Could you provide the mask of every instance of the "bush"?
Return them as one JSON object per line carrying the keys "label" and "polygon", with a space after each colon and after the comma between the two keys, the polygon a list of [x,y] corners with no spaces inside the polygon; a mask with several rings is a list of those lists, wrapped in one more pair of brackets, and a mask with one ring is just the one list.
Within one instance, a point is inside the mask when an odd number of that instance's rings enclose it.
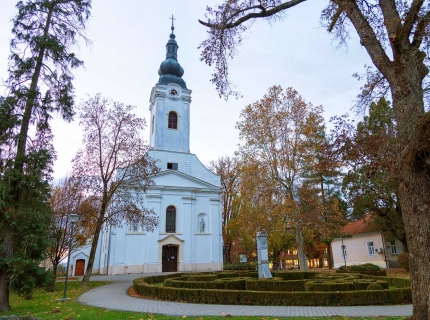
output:
{"label": "bush", "polygon": [[248,263],[228,263],[224,264],[223,269],[226,270],[251,270],[255,271],[257,268],[257,267],[256,263],[252,262]]}
{"label": "bush", "polygon": [[320,274],[313,272],[300,271],[296,272],[281,271],[277,271],[273,273],[275,277],[278,277],[284,280],[296,280],[313,279]]}
{"label": "bush", "polygon": [[386,276],[386,270],[382,270],[379,266],[373,264],[367,263],[366,264],[358,265],[342,266],[335,272],[340,273],[358,273],[377,276]]}
{"label": "bush", "polygon": [[378,266],[370,263],[366,263],[366,264],[357,265],[343,266],[339,267],[339,271],[349,273],[353,272],[370,271],[381,271],[381,268]]}
{"label": "bush", "polygon": [[409,253],[402,253],[398,255],[397,260],[399,264],[402,268],[406,269],[407,273],[408,272],[410,271],[409,264]]}
{"label": "bush", "polygon": [[398,288],[406,288],[411,287],[411,284],[410,279],[402,278],[391,278],[381,277],[375,276],[363,275],[363,279],[368,279],[381,280],[387,282],[389,286],[394,286]]}
{"label": "bush", "polygon": [[274,278],[272,279],[250,279],[246,280],[245,287],[246,285],[246,290],[259,291],[282,291],[286,292],[301,291],[305,291],[305,283],[309,280],[283,280],[279,278]]}
{"label": "bush", "polygon": [[[196,289],[191,289],[160,287],[151,285],[173,277],[178,277],[178,274],[168,275],[152,276],[135,279],[133,283],[134,290],[139,294],[161,300],[183,301],[212,304],[270,305],[295,306],[336,306],[341,305],[345,306],[366,305],[380,305],[410,303],[412,299],[411,288],[378,291],[376,295],[374,291],[363,290],[357,291],[323,292],[317,292],[313,291],[303,292],[282,292],[268,291],[264,292],[258,291],[236,290]],[[283,280],[271,280],[274,282]],[[271,282],[267,280],[264,282]]]}
{"label": "bush", "polygon": [[356,291],[357,290],[369,290],[368,287],[372,284],[379,284],[377,285],[381,287],[381,289],[372,289],[370,290],[375,290],[388,289],[389,287],[388,283],[389,282],[380,280],[372,279],[363,279],[359,280],[355,280],[354,282]]}
{"label": "bush", "polygon": [[308,291],[351,291],[355,289],[354,283],[352,282],[341,282],[327,281],[318,280],[314,281],[310,281],[306,282],[305,286],[305,290]]}
{"label": "bush", "polygon": [[367,290],[383,290],[382,286],[378,283],[372,283],[368,285]]}
{"label": "bush", "polygon": [[52,269],[48,269],[45,274],[43,286],[46,292],[54,292],[55,290],[55,285],[56,279]]}

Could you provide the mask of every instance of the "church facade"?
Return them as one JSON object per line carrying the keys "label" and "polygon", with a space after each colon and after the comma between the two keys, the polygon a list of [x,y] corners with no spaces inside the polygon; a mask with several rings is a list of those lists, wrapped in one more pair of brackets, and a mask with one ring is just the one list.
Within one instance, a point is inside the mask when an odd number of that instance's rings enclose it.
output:
{"label": "church facade", "polygon": [[[221,197],[222,192],[220,177],[208,170],[190,150],[190,115],[191,93],[182,77],[184,72],[177,59],[178,47],[172,25],[172,32],[166,46],[166,58],[160,65],[158,82],[152,89],[150,97],[150,156],[157,161],[160,172],[153,178],[155,185],[149,187],[145,195],[145,206],[154,210],[159,217],[159,226],[152,232],[144,232],[139,224],[134,225],[124,221],[123,228],[109,228],[100,235],[93,272],[95,274],[116,274],[185,271],[209,271],[222,270],[223,266],[222,250]],[[85,248],[71,255],[71,275],[82,275],[87,265],[89,250]]]}

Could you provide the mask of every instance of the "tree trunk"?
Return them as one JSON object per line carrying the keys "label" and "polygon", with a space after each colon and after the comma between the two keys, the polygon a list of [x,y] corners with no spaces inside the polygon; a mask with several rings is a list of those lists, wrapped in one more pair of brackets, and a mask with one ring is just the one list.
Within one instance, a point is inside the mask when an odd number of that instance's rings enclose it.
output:
{"label": "tree trunk", "polygon": [[[33,73],[28,95],[26,101],[18,142],[17,147],[17,152],[14,166],[15,170],[21,173],[23,172],[23,159],[25,155],[26,149],[26,143],[28,135],[29,126],[34,105],[34,101],[36,97],[36,90],[38,86],[38,82],[43,64],[44,57],[46,48],[44,43],[39,50],[38,55],[36,61],[36,65]],[[53,7],[51,7],[48,12],[47,18],[45,24],[43,37],[42,41],[46,41],[51,23],[53,10]]]}
{"label": "tree trunk", "polygon": [[98,224],[95,231],[94,238],[92,239],[92,243],[90,253],[88,260],[88,262],[85,274],[82,281],[82,286],[88,286],[90,278],[92,273],[95,257],[97,247],[100,233],[102,225],[99,222]]}
{"label": "tree trunk", "polygon": [[58,264],[53,264],[52,270],[54,277],[55,279],[57,275],[57,270]]}
{"label": "tree trunk", "polygon": [[326,243],[327,247],[327,256],[328,268],[331,269],[333,268],[332,252],[331,247],[331,242],[327,242],[329,243]]}
{"label": "tree trunk", "polygon": [[430,316],[430,256],[429,252],[430,242],[430,182],[430,166],[429,162],[430,140],[430,120],[429,113],[425,114],[422,89],[422,79],[419,74],[419,69],[415,65],[411,65],[403,71],[403,79],[398,86],[392,85],[393,97],[393,103],[398,129],[398,141],[399,191],[399,197],[409,253],[410,274],[412,287],[413,315],[413,320],[428,320]]}
{"label": "tree trunk", "polygon": [[304,251],[303,238],[301,230],[301,228],[297,222],[294,228],[295,232],[295,237],[298,255],[299,265],[301,270],[305,270],[305,271],[309,269],[308,266],[305,253]]}
{"label": "tree trunk", "polygon": [[[8,266],[4,265],[0,270],[0,311],[4,312],[6,311],[10,311],[11,309],[9,301],[9,287],[8,278],[7,267]],[[13,251],[13,242],[12,231],[5,225],[4,232],[4,237],[3,241],[4,246],[2,256],[8,258],[12,257]]]}

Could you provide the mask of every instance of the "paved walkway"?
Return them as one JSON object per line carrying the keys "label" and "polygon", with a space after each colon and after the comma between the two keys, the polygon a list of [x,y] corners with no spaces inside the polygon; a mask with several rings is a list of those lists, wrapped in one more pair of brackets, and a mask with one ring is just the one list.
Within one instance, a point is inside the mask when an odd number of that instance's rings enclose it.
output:
{"label": "paved walkway", "polygon": [[412,305],[378,306],[360,306],[338,307],[304,307],[296,306],[292,307],[276,306],[248,306],[226,305],[209,305],[186,303],[159,301],[134,298],[127,295],[127,291],[132,285],[132,280],[139,277],[144,276],[142,274],[130,275],[102,276],[95,276],[91,277],[91,281],[111,281],[114,283],[93,289],[85,293],[78,297],[78,301],[83,304],[114,310],[120,310],[147,313],[181,316],[219,316],[228,314],[234,316],[269,316],[278,317],[301,316],[348,316],[352,317],[365,316],[412,316]]}

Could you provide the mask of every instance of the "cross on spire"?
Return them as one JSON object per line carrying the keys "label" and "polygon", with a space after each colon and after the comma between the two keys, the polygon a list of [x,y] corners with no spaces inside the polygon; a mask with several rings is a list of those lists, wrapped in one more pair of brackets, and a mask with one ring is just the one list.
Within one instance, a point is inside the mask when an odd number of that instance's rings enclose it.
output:
{"label": "cross on spire", "polygon": [[173,15],[173,13],[171,18],[168,18],[172,20],[172,24],[171,29],[173,34],[174,28],[174,20],[176,20]]}

